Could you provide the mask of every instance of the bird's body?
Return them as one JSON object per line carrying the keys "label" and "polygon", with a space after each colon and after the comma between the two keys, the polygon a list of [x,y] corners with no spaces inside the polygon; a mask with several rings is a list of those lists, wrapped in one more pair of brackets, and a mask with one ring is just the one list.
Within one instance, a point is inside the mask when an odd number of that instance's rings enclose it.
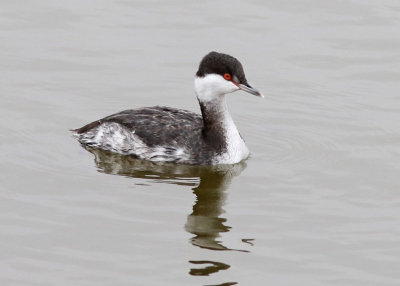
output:
{"label": "bird's body", "polygon": [[[93,122],[75,130],[75,135],[82,144],[126,155],[132,155],[145,160],[192,164],[210,165],[221,164],[231,164],[239,162],[248,157],[249,151],[238,131],[230,115],[224,98],[225,94],[239,89],[243,89],[251,93],[261,96],[261,94],[247,84],[240,62],[228,55],[211,52],[202,61],[195,82],[195,89],[200,104],[202,115],[188,111],[174,108],[157,106],[123,111]],[[223,75],[206,72],[210,65],[206,60],[213,60],[211,64],[220,68],[219,62],[221,58],[226,67],[222,69]],[[229,62],[233,65],[236,70],[230,70]],[[238,81],[230,80],[232,78]]]}

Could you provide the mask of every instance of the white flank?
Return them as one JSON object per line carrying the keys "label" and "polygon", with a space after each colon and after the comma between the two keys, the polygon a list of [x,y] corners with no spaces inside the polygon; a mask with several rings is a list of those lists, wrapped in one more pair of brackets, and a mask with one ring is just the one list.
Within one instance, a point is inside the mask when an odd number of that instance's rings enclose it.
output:
{"label": "white flank", "polygon": [[154,161],[184,161],[189,159],[189,155],[186,153],[184,148],[179,148],[171,153],[172,146],[159,146],[151,148],[144,143],[135,133],[130,131],[118,123],[107,122],[82,134],[75,134],[79,141],[84,144],[121,154],[128,155],[135,155],[142,159]]}

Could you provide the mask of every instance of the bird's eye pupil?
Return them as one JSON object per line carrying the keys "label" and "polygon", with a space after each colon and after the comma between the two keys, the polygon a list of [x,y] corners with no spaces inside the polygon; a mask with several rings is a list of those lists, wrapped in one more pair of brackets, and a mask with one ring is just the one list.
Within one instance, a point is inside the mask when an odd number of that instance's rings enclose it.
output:
{"label": "bird's eye pupil", "polygon": [[231,75],[229,73],[225,73],[224,76],[225,79],[227,80],[231,80]]}

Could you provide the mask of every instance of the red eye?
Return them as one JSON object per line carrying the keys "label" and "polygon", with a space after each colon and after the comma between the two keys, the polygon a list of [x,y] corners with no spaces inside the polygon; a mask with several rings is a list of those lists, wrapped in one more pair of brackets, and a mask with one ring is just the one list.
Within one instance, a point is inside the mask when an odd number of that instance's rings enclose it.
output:
{"label": "red eye", "polygon": [[227,74],[224,74],[224,78],[227,80],[231,80],[231,75],[229,73],[225,73]]}

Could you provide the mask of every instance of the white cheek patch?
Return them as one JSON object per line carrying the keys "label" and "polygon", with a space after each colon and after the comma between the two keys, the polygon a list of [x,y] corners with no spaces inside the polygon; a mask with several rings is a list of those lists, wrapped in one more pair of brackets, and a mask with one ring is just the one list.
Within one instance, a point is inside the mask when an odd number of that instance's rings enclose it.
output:
{"label": "white cheek patch", "polygon": [[194,83],[196,95],[201,102],[206,102],[211,101],[216,98],[223,96],[225,94],[233,92],[240,89],[234,84],[232,82],[225,79],[220,75],[216,74],[209,74],[203,77],[196,77]]}

